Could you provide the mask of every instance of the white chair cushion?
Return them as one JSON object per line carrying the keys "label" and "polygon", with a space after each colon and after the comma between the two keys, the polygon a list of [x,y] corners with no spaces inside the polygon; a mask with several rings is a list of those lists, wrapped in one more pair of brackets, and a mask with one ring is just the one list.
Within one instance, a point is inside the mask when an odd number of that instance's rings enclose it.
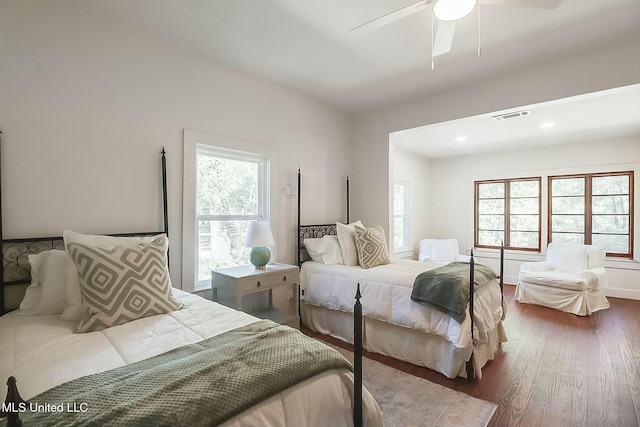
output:
{"label": "white chair cushion", "polygon": [[552,271],[520,271],[519,276],[520,282],[525,282],[539,285],[566,289],[580,291],[584,291],[588,289],[598,289],[598,283],[597,276],[589,272],[584,272],[578,275],[571,273]]}
{"label": "white chair cushion", "polygon": [[459,247],[456,239],[422,239],[419,244],[420,252],[419,259],[423,260],[430,257],[433,262],[451,262],[455,261],[459,254]]}
{"label": "white chair cushion", "polygon": [[585,245],[581,245],[557,243],[550,243],[547,249],[546,261],[553,269],[559,272],[574,273],[578,273],[587,269],[588,267],[588,262],[587,251]]}

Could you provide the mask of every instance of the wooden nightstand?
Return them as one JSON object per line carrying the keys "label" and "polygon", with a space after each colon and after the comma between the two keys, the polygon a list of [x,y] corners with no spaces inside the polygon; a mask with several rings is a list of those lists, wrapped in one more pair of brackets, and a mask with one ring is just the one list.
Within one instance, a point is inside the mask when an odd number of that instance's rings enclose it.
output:
{"label": "wooden nightstand", "polygon": [[220,269],[212,271],[211,283],[214,301],[248,313],[260,318],[265,318],[300,329],[298,288],[299,280],[299,270],[297,266],[278,263],[271,263],[266,266],[266,270],[260,270],[251,265],[240,266]]}

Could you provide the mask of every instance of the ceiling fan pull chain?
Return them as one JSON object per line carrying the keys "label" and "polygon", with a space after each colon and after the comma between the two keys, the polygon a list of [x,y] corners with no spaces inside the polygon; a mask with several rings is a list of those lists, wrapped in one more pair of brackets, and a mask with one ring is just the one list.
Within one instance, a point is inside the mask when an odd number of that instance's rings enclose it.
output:
{"label": "ceiling fan pull chain", "polygon": [[478,45],[477,56],[480,57],[481,55],[481,35],[480,26],[481,28],[480,19],[480,1],[478,1],[477,6],[477,18],[478,38]]}

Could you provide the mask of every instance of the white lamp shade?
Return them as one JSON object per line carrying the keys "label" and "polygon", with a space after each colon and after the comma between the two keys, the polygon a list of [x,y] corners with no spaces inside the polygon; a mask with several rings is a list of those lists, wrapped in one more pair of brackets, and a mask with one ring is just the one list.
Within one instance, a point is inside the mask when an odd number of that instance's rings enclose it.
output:
{"label": "white lamp shade", "polygon": [[247,237],[245,245],[247,247],[261,247],[274,246],[275,244],[271,231],[269,221],[254,221],[249,224],[249,228]]}
{"label": "white lamp shade", "polygon": [[440,21],[453,21],[462,18],[470,13],[474,8],[478,0],[437,0],[433,7],[433,13]]}

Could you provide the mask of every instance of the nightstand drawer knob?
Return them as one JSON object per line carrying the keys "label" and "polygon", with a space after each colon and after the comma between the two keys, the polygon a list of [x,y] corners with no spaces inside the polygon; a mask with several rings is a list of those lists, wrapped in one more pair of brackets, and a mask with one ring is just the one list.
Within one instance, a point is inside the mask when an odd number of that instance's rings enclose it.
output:
{"label": "nightstand drawer knob", "polygon": [[261,285],[260,281],[257,282],[257,287],[260,287]]}
{"label": "nightstand drawer knob", "polygon": [[283,281],[286,281],[287,280],[286,276],[287,275],[283,276]]}

